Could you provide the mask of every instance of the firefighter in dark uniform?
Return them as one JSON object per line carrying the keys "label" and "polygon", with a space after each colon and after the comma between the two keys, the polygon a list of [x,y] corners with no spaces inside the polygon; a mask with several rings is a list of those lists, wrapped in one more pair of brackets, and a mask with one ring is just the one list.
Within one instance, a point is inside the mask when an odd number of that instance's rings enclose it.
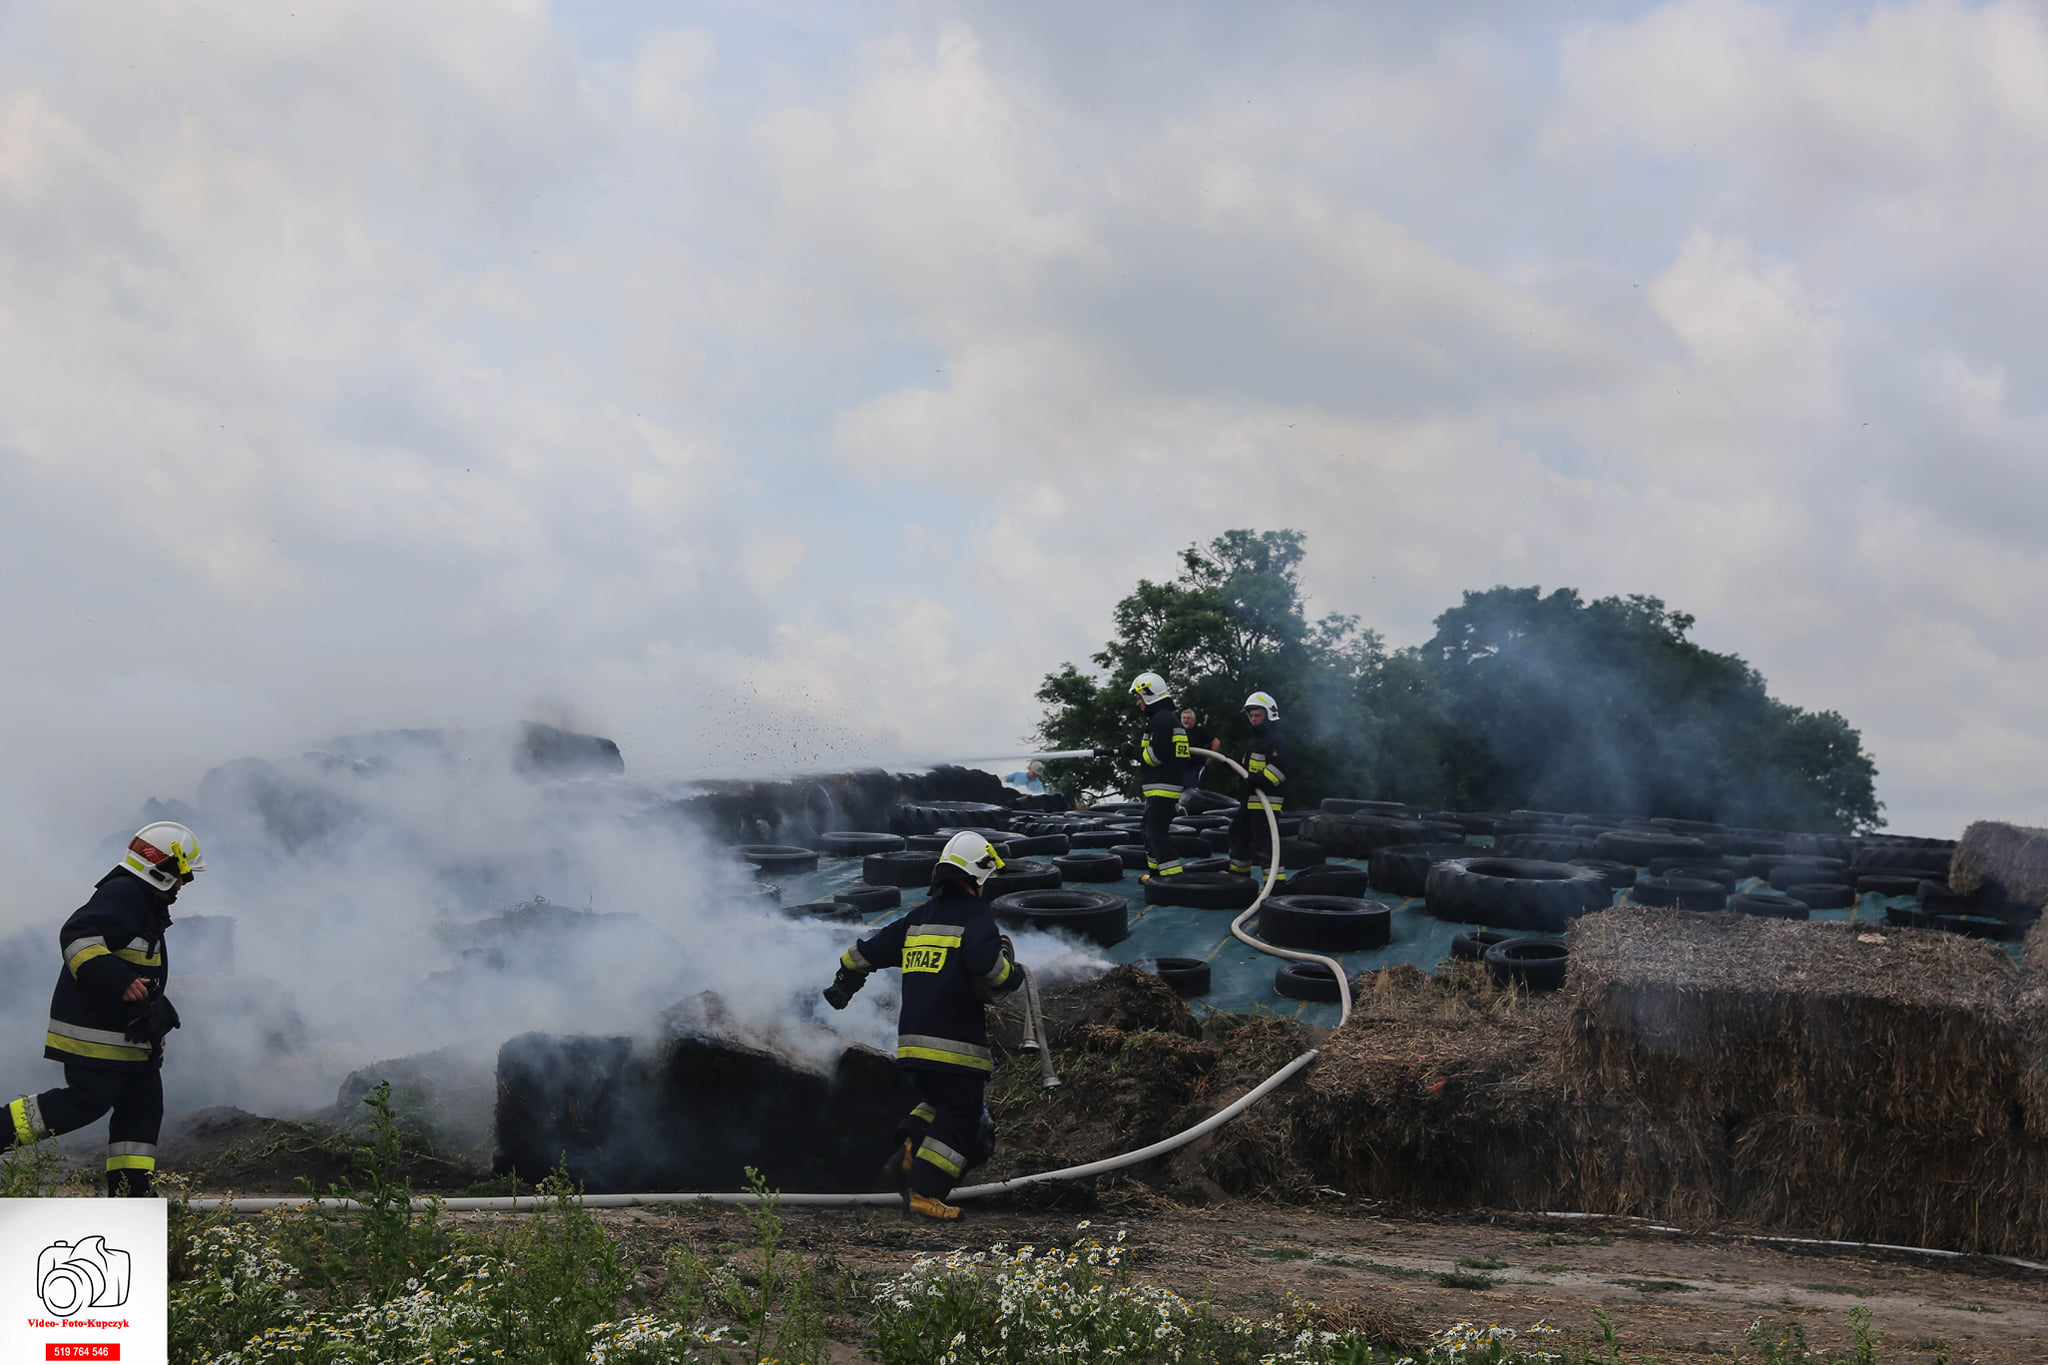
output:
{"label": "firefighter in dark uniform", "polygon": [[[1192,755],[1189,737],[1163,677],[1147,671],[1134,680],[1129,691],[1146,718],[1146,729],[1140,741],[1126,744],[1113,753],[1139,765],[1144,803],[1142,833],[1150,876],[1169,877],[1181,874],[1184,865],[1169,831],[1185,788]],[[1106,757],[1111,751],[1096,751]]]}
{"label": "firefighter in dark uniform", "polygon": [[176,894],[204,867],[196,836],[181,823],[159,822],[143,827],[130,842],[120,864],[99,881],[91,898],[66,921],[59,934],[63,963],[52,998],[44,1056],[64,1065],[65,1086],[13,1100],[0,1123],[0,1150],[33,1143],[83,1127],[111,1111],[106,1177],[109,1195],[147,1196],[151,1193],[163,1107],[161,1072],[164,1036],[179,1026],[177,1013],[163,993],[167,975],[164,938]]}
{"label": "firefighter in dark uniform", "polygon": [[[1287,753],[1279,722],[1277,703],[1268,693],[1254,692],[1245,701],[1244,710],[1253,730],[1244,765],[1249,775],[1245,798],[1229,827],[1230,872],[1247,875],[1252,869],[1255,851],[1262,851],[1266,866],[1270,866],[1272,832],[1268,827],[1265,812],[1269,808],[1277,816],[1284,807],[1283,791]],[[1284,867],[1275,875],[1276,882],[1287,880]]]}
{"label": "firefighter in dark uniform", "polygon": [[1019,986],[1023,975],[982,894],[988,878],[1003,865],[993,846],[981,835],[963,832],[950,839],[935,865],[929,899],[844,952],[834,983],[823,994],[834,1009],[843,1009],[873,971],[899,967],[903,980],[896,1064],[915,1082],[920,1102],[898,1127],[899,1147],[888,1162],[909,1214],[944,1220],[958,1219],[961,1211],[944,1200],[965,1172],[987,1160],[994,1150],[994,1130],[984,1105],[985,1086],[993,1067],[984,1014],[984,1005]]}

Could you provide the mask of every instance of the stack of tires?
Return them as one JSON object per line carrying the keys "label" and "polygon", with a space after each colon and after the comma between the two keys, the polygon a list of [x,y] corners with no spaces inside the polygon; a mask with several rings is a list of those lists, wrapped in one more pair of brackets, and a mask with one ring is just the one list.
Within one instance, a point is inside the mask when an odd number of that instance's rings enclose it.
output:
{"label": "stack of tires", "polygon": [[1450,922],[1540,933],[1561,933],[1576,917],[1610,905],[1612,895],[1599,871],[1565,863],[1488,857],[1446,859],[1429,869],[1425,883],[1426,911],[1433,917]]}

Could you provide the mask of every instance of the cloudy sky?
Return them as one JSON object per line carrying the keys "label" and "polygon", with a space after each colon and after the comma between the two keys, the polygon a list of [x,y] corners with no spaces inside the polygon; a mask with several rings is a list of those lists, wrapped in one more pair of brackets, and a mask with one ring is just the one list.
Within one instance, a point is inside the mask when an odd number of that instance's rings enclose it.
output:
{"label": "cloudy sky", "polygon": [[1100,643],[1112,601],[1188,543],[1236,526],[1306,531],[1313,598],[1412,644],[1462,590],[1504,583],[1656,594],[1698,617],[1702,642],[1749,657],[1786,701],[1843,711],[1876,755],[1894,829],[1951,834],[1976,815],[2048,822],[2048,518],[2047,22],[2033,4],[1145,4],[546,4],[539,0],[195,0],[103,6],[0,0],[0,735],[0,811],[22,839],[97,840],[149,794],[188,796],[207,766],[240,753],[287,754],[336,731],[556,717],[615,736],[637,768],[718,769],[1010,748],[1032,725],[1037,677]]}

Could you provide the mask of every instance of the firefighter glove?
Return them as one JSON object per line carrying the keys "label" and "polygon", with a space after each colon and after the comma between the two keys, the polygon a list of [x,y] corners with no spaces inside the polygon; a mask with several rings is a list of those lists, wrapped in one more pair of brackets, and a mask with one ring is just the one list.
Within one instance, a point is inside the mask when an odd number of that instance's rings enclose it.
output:
{"label": "firefighter glove", "polygon": [[866,978],[864,974],[843,966],[838,971],[831,985],[823,991],[823,997],[834,1010],[843,1010],[864,985]]}
{"label": "firefighter glove", "polygon": [[138,1004],[128,1018],[125,1036],[129,1042],[155,1047],[171,1031],[182,1027],[179,1015],[172,1003],[155,988]]}

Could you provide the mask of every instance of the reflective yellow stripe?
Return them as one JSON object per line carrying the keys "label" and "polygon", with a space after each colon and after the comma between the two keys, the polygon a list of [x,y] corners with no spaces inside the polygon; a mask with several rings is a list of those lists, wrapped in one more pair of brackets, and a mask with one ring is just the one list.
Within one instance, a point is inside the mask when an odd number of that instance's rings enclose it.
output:
{"label": "reflective yellow stripe", "polygon": [[1261,772],[1267,767],[1266,761],[1262,756],[1252,755],[1247,765],[1248,770],[1255,775]]}
{"label": "reflective yellow stripe", "polygon": [[840,962],[842,966],[849,970],[865,973],[873,969],[854,947],[849,947],[842,955]]}
{"label": "reflective yellow stripe", "polygon": [[1144,787],[1142,795],[1147,798],[1177,798],[1183,794],[1183,788],[1177,785],[1169,786],[1161,784]]}
{"label": "reflective yellow stripe", "polygon": [[113,951],[113,955],[122,960],[138,965],[149,967],[161,967],[163,960],[161,955],[149,954],[131,949],[118,949]]}
{"label": "reflective yellow stripe", "polygon": [[914,933],[906,936],[904,943],[905,948],[922,947],[961,947],[962,939],[958,933],[950,934]]}
{"label": "reflective yellow stripe", "polygon": [[37,1142],[38,1138],[27,1112],[28,1102],[27,1097],[21,1097],[10,1103],[8,1111],[12,1120],[17,1142],[21,1145],[32,1145]]}
{"label": "reflective yellow stripe", "polygon": [[124,1044],[118,1045],[91,1042],[62,1036],[50,1031],[46,1036],[46,1046],[67,1053],[104,1060],[123,1061],[148,1061],[151,1055],[150,1048]]}
{"label": "reflective yellow stripe", "polygon": [[1268,793],[1255,793],[1245,801],[1248,809],[1269,808],[1276,811],[1284,809],[1284,798]]}
{"label": "reflective yellow stripe", "polygon": [[157,1162],[154,1156],[124,1155],[122,1156],[110,1156],[106,1162],[106,1169],[110,1171],[124,1169],[155,1170]]}
{"label": "reflective yellow stripe", "polygon": [[1006,957],[999,955],[996,966],[983,978],[989,986],[999,986],[1009,978],[1011,971],[1011,961]]}
{"label": "reflective yellow stripe", "polygon": [[1140,751],[1141,761],[1148,766],[1159,766],[1159,762],[1154,752],[1149,735],[1141,744]]}
{"label": "reflective yellow stripe", "polygon": [[936,1117],[936,1109],[928,1103],[920,1103],[911,1113],[911,1117],[927,1122],[933,1121]]}
{"label": "reflective yellow stripe", "polygon": [[80,949],[67,960],[67,967],[75,979],[79,969],[83,964],[99,956],[108,955],[110,951],[102,944],[94,943]]}
{"label": "reflective yellow stripe", "polygon": [[959,1158],[959,1154],[949,1147],[938,1143],[934,1139],[926,1137],[917,1152],[917,1157],[932,1164],[951,1176],[959,1177],[963,1170],[963,1163]]}
{"label": "reflective yellow stripe", "polygon": [[993,1071],[992,1060],[961,1053],[922,1047],[899,1045],[896,1056],[900,1059],[929,1060],[984,1071]]}

